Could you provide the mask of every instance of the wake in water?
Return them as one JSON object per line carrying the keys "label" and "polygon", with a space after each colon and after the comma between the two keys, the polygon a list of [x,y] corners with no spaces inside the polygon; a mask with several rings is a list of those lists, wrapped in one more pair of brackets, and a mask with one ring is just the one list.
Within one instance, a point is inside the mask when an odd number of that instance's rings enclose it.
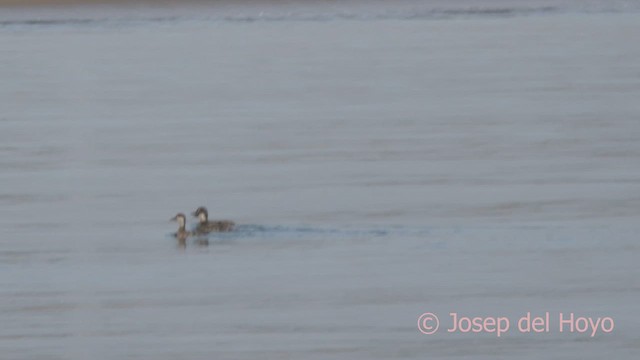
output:
{"label": "wake in water", "polygon": [[[208,234],[198,236],[199,238],[222,239],[230,240],[235,239],[253,239],[257,238],[266,239],[288,239],[310,237],[329,237],[333,238],[365,236],[374,237],[382,237],[394,235],[406,235],[411,232],[415,233],[415,229],[412,231],[400,228],[394,230],[374,228],[370,229],[365,228],[361,229],[348,229],[317,227],[295,226],[246,224],[244,225],[237,225],[234,231],[230,232],[212,232]],[[422,230],[426,233],[426,229]]]}

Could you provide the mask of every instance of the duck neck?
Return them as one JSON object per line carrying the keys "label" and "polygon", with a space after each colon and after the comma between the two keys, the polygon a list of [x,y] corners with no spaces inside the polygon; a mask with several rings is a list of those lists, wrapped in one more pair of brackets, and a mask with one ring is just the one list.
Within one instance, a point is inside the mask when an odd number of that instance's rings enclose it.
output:
{"label": "duck neck", "polygon": [[179,231],[185,231],[186,227],[186,221],[183,220],[185,219],[178,219],[179,229]]}
{"label": "duck neck", "polygon": [[203,212],[198,215],[198,216],[200,224],[206,224],[208,221],[208,215]]}

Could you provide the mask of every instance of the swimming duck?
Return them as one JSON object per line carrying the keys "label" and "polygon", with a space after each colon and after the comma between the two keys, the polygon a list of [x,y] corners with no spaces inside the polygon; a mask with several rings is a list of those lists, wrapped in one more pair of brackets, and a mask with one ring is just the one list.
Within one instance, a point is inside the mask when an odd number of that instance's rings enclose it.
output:
{"label": "swimming duck", "polygon": [[193,233],[200,234],[206,234],[210,232],[228,232],[233,230],[235,226],[235,222],[228,220],[208,221],[208,210],[204,207],[199,207],[196,211],[191,214],[199,219],[199,223],[195,229]]}
{"label": "swimming duck", "polygon": [[175,237],[181,242],[184,242],[188,237],[193,235],[193,232],[189,231],[186,230],[186,216],[182,213],[178,213],[176,216],[169,220],[173,221],[177,221],[179,226],[178,231],[172,235]]}

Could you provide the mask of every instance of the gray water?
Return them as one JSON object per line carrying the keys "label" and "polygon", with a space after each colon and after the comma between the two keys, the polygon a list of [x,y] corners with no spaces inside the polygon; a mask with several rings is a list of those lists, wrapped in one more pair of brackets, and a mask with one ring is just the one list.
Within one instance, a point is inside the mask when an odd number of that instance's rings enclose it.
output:
{"label": "gray water", "polygon": [[[143,10],[81,8],[69,10],[18,9],[3,11],[0,19],[0,359],[307,359],[436,358],[529,359],[544,357],[636,359],[640,350],[639,285],[640,141],[640,15],[630,2],[527,2],[500,2],[500,6],[448,7],[441,2],[392,10],[383,2],[340,9],[233,6]],[[448,328],[448,312],[517,318],[527,312],[573,312],[585,316],[614,318],[615,330],[607,334],[523,334],[513,331],[498,339],[492,334],[421,334],[415,325],[421,313],[434,311]],[[210,245],[180,247],[170,235],[176,227],[168,218],[207,205],[212,218],[233,218],[240,226],[236,233],[209,236]]]}

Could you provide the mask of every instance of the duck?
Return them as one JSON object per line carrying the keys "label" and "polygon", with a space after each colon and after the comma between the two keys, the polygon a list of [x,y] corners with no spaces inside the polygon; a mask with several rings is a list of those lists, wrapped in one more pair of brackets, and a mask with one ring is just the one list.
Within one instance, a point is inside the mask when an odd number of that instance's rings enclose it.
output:
{"label": "duck", "polygon": [[199,234],[206,234],[212,232],[226,232],[233,231],[235,226],[235,222],[228,220],[208,221],[208,212],[205,207],[201,206],[191,214],[199,219],[199,223],[195,229],[194,228],[194,233]]}
{"label": "duck", "polygon": [[178,231],[172,235],[176,238],[181,242],[185,242],[187,238],[195,234],[191,231],[186,230],[186,216],[182,213],[178,213],[177,215],[170,219],[170,221],[177,221],[179,226]]}

